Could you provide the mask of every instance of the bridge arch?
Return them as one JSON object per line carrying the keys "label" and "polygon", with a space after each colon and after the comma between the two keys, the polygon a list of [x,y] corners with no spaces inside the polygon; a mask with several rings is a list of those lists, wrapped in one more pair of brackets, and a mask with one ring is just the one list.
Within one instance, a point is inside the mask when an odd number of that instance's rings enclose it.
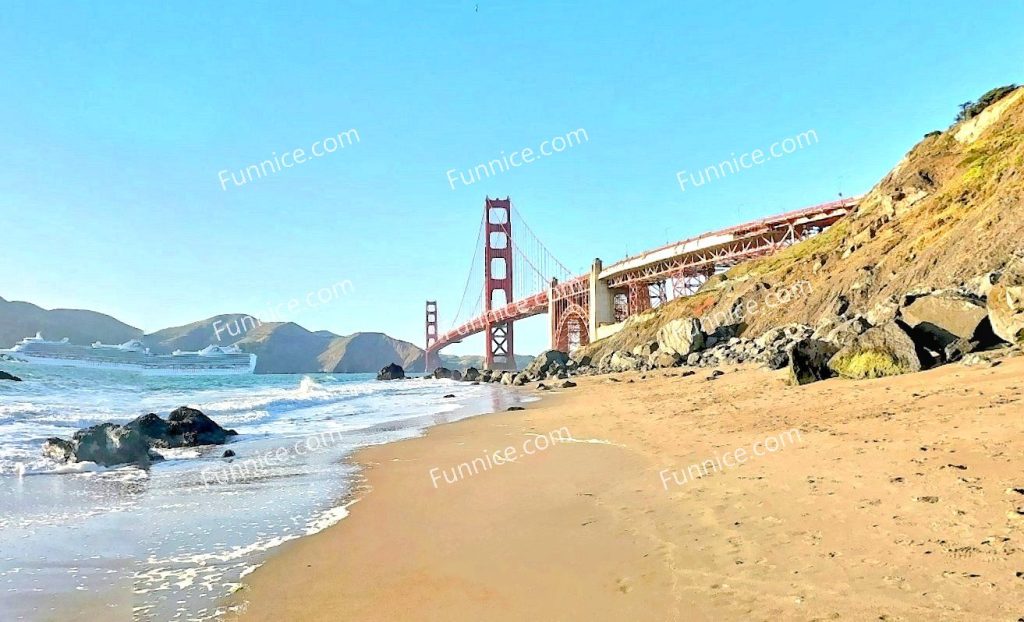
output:
{"label": "bridge arch", "polygon": [[589,313],[587,309],[579,304],[571,303],[558,313],[553,342],[554,349],[564,352],[571,352],[580,347],[590,343],[589,327]]}

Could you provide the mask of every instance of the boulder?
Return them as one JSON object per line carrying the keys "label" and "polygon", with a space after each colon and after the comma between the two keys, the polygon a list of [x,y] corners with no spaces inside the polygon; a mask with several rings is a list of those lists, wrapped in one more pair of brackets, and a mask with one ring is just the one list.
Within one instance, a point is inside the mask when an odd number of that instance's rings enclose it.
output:
{"label": "boulder", "polygon": [[999,338],[1012,344],[1024,344],[1024,285],[1008,285],[1001,282],[993,287],[989,294],[987,301],[988,314],[992,329]]}
{"label": "boulder", "polygon": [[830,359],[839,351],[839,347],[832,343],[812,338],[808,338],[791,344],[786,350],[788,374],[788,382],[792,385],[803,385],[833,377],[835,373],[829,366]]}
{"label": "boulder", "polygon": [[377,380],[396,380],[405,378],[404,370],[401,366],[394,363],[392,363],[380,370],[376,377]]}
{"label": "boulder", "polygon": [[451,373],[451,379],[458,381],[461,381],[463,377],[461,372],[457,370],[453,370]]}
{"label": "boulder", "polygon": [[998,341],[993,333],[985,304],[980,300],[955,292],[942,291],[915,298],[912,302],[901,310],[901,318],[916,334],[918,340],[935,350],[941,351],[958,340],[967,342],[974,341],[988,345],[993,345]]}
{"label": "boulder", "polygon": [[612,355],[608,364],[611,371],[617,372],[638,370],[640,367],[641,359],[630,353],[622,351],[615,351]]}
{"label": "boulder", "polygon": [[1003,340],[1015,345],[1024,343],[1024,257],[1013,257],[996,284],[992,286],[987,299],[988,314],[994,333]]}
{"label": "boulder", "polygon": [[0,380],[6,380],[18,382],[22,381],[21,378],[0,370]]}
{"label": "boulder", "polygon": [[967,284],[967,288],[975,295],[982,298],[987,298],[995,284],[997,284],[1001,277],[1001,271],[992,271],[974,278]]}
{"label": "boulder", "polygon": [[701,323],[695,318],[682,318],[669,321],[658,330],[657,337],[657,344],[660,351],[687,356],[704,348],[705,344],[705,336],[701,329]]}
{"label": "boulder", "polygon": [[530,378],[539,379],[546,377],[551,371],[555,371],[566,368],[570,359],[567,353],[556,350],[548,350],[537,356],[527,367],[522,370],[523,374]]}
{"label": "boulder", "polygon": [[658,351],[649,355],[648,360],[648,366],[653,369],[656,368],[663,368],[674,367],[680,364],[681,358],[678,354],[670,353],[662,351]]}
{"label": "boulder", "polygon": [[480,371],[473,367],[469,367],[463,375],[463,379],[470,382],[477,381],[481,379]]}
{"label": "boulder", "polygon": [[632,353],[637,356],[647,358],[651,355],[659,350],[659,345],[657,341],[652,341],[633,348]]}
{"label": "boulder", "polygon": [[444,367],[436,367],[432,373],[433,378],[438,379],[452,379],[452,370]]}
{"label": "boulder", "polygon": [[919,371],[924,367],[922,351],[911,337],[911,329],[900,321],[896,320],[870,329],[858,337],[850,344],[840,349],[829,361],[829,367],[836,373],[844,377],[858,379],[883,377]]}
{"label": "boulder", "polygon": [[503,385],[511,386],[515,379],[516,374],[507,371],[500,374],[500,383]]}
{"label": "boulder", "polygon": [[513,386],[523,386],[529,382],[529,378],[523,373],[520,373],[515,375],[512,382]]}
{"label": "boulder", "polygon": [[183,406],[173,411],[166,420],[152,413],[140,417],[125,425],[125,428],[137,431],[153,448],[171,448],[192,447],[202,445],[222,445],[231,437],[237,435],[236,431],[223,428],[199,410]]}
{"label": "boulder", "polygon": [[149,465],[153,458],[150,453],[150,447],[146,439],[137,430],[111,423],[105,423],[77,431],[70,441],[58,438],[50,438],[43,445],[43,455],[60,462],[91,462],[104,466],[111,466],[123,464],[136,464],[144,467]]}
{"label": "boulder", "polygon": [[557,386],[560,388],[574,388],[578,385],[576,383],[569,380],[565,380]]}
{"label": "boulder", "polygon": [[858,315],[848,320],[843,321],[834,326],[832,326],[823,335],[816,331],[814,335],[822,340],[836,345],[842,347],[849,345],[858,337],[872,327],[866,318]]}
{"label": "boulder", "polygon": [[866,314],[866,318],[869,323],[874,326],[882,325],[896,319],[899,313],[900,307],[900,302],[895,296],[891,296],[879,302],[870,310]]}

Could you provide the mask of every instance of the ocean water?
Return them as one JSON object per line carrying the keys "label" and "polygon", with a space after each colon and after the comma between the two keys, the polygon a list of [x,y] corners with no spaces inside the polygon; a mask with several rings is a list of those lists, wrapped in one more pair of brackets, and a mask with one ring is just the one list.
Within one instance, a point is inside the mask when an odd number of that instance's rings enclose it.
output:
{"label": "ocean water", "polygon": [[[110,620],[212,620],[226,613],[219,603],[281,543],[322,529],[344,518],[348,506],[364,494],[357,469],[346,460],[357,448],[421,435],[427,427],[515,405],[521,398],[501,387],[422,379],[377,383],[370,374],[329,374],[145,378],[122,372],[6,364],[4,369],[23,378],[24,383],[0,382],[0,620],[45,620],[79,610]],[[122,423],[151,411],[164,416],[181,404],[198,408],[222,425],[240,433],[229,445],[170,451],[149,469],[127,467],[103,469],[94,465],[58,465],[42,457],[41,446],[48,436],[68,437],[77,429],[106,421]],[[236,452],[235,459],[221,458],[226,447]]]}

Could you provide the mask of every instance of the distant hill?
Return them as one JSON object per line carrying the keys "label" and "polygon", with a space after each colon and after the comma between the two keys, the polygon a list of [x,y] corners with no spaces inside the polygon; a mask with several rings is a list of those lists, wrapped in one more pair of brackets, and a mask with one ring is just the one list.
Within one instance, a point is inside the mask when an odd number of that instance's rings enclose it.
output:
{"label": "distant hill", "polygon": [[[72,343],[86,345],[99,341],[115,345],[133,339],[140,339],[156,354],[168,354],[176,350],[195,351],[210,345],[236,345],[244,351],[258,354],[256,373],[374,373],[390,363],[397,363],[410,372],[424,372],[424,352],[420,347],[378,332],[361,332],[343,336],[324,330],[310,331],[293,322],[258,323],[245,314],[222,314],[180,326],[167,328],[148,334],[113,318],[93,311],[57,309],[49,311],[27,302],[9,302],[0,297],[0,347],[8,348],[25,337],[41,332],[48,339],[68,338]],[[442,356],[443,365],[450,368],[482,367],[483,356]],[[516,356],[520,369],[533,359],[529,356]]]}
{"label": "distant hill", "polygon": [[195,351],[210,345],[229,345],[244,337],[247,329],[255,325],[252,320],[244,320],[246,314],[223,314],[181,326],[168,328],[146,335],[142,341],[155,353],[166,354],[178,349],[185,351]]}
{"label": "distant hill", "polygon": [[244,351],[258,354],[256,373],[356,373],[375,372],[392,362],[400,364],[409,371],[423,371],[423,351],[413,344],[395,339],[383,333],[356,333],[343,337],[326,330],[310,331],[297,324],[277,322],[257,324],[245,314],[223,314],[181,326],[164,329],[146,336],[143,341],[155,352],[166,353],[175,349],[196,350],[211,344],[222,345],[236,345]]}
{"label": "distant hill", "polygon": [[0,298],[0,348],[10,348],[25,337],[33,336],[39,331],[48,339],[58,340],[67,337],[72,344],[87,345],[99,340],[108,343],[122,343],[131,339],[142,338],[143,331],[106,315],[89,310],[59,309],[47,310],[33,304],[25,302],[10,301]]}
{"label": "distant hill", "polygon": [[376,371],[393,362],[410,371],[422,371],[424,363],[424,353],[422,349],[408,342],[395,339],[383,333],[356,333],[351,335],[334,339],[321,357],[321,361],[326,369],[338,373],[348,373],[360,371]]}

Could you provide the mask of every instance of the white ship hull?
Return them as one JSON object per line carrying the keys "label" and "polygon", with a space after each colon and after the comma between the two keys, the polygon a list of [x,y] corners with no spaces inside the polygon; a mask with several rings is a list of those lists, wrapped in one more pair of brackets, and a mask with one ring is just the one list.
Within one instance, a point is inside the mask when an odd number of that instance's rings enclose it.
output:
{"label": "white ship hull", "polygon": [[8,350],[0,350],[0,355],[18,361],[29,364],[96,369],[114,369],[146,375],[170,376],[219,375],[238,375],[254,373],[257,358],[255,354],[245,353],[235,346],[224,347],[211,345],[196,352],[176,350],[171,355],[155,355],[138,338],[119,345],[105,345],[98,341],[89,346],[71,344],[67,338],[57,341],[47,341],[38,332],[35,337],[27,337]]}
{"label": "white ship hull", "polygon": [[130,363],[119,363],[69,359],[59,359],[29,355],[20,352],[0,351],[4,355],[17,362],[26,364],[94,369],[112,369],[122,371],[129,371],[151,376],[192,376],[197,375],[210,376],[233,375],[243,375],[255,373],[256,356],[251,356],[250,366],[222,367],[196,367],[190,366],[184,367],[153,367]]}

